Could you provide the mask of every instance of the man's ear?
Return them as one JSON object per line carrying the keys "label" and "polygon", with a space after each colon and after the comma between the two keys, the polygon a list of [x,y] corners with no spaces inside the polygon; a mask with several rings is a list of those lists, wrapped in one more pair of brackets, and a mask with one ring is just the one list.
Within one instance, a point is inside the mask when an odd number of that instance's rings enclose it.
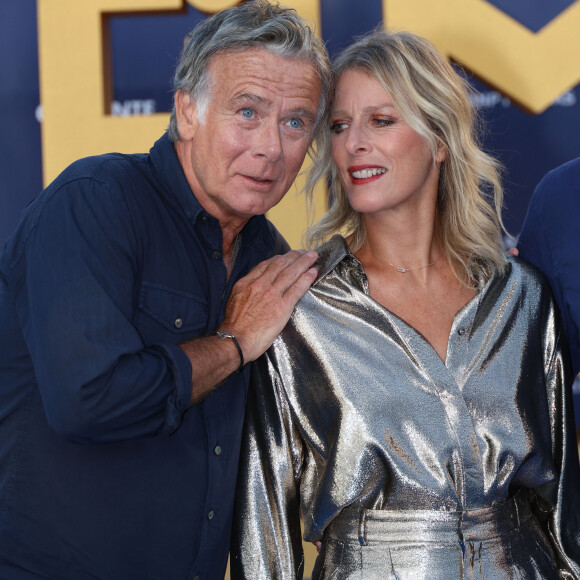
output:
{"label": "man's ear", "polygon": [[183,140],[191,140],[195,134],[198,123],[196,103],[192,98],[190,94],[180,90],[178,90],[175,95],[174,100],[177,126],[180,137]]}

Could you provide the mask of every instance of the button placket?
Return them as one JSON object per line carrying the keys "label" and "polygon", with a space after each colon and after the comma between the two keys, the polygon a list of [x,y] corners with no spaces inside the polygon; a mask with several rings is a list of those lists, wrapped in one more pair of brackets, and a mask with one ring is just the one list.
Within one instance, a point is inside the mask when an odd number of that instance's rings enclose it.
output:
{"label": "button placket", "polygon": [[454,326],[449,337],[448,355],[445,364],[450,369],[454,369],[463,368],[465,360],[467,360],[471,334],[479,301],[471,304],[469,308],[464,310],[457,318],[454,322]]}

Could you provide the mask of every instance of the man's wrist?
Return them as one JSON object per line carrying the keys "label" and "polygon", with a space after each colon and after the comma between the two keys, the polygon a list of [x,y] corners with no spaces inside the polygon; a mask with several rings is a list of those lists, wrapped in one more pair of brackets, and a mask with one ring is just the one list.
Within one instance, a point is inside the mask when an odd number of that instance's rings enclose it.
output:
{"label": "man's wrist", "polygon": [[238,352],[240,359],[240,364],[237,370],[238,373],[242,371],[245,364],[243,352],[239,343],[236,337],[232,334],[227,331],[217,331],[212,334],[217,336],[221,339],[232,339],[233,342]]}

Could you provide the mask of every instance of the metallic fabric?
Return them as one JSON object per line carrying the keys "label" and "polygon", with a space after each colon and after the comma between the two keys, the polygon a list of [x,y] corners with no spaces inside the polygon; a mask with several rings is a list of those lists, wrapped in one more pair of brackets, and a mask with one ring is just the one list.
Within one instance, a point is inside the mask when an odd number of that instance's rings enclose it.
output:
{"label": "metallic fabric", "polygon": [[580,578],[580,474],[570,402],[569,362],[560,342],[560,325],[546,281],[527,263],[509,257],[508,272],[481,285],[476,296],[454,316],[445,363],[418,332],[370,298],[365,272],[339,235],[320,249],[319,279],[299,303],[289,323],[266,354],[255,364],[247,411],[246,434],[242,455],[231,558],[232,577],[256,580],[301,578],[303,563],[299,513],[304,519],[304,540],[323,540],[313,578],[381,580],[388,578],[444,580],[459,578]]}

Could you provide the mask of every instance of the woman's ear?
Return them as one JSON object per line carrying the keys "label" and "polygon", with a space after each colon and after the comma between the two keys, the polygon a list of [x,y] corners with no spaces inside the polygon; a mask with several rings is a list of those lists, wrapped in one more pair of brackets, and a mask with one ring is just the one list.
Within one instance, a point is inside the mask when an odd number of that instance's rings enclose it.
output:
{"label": "woman's ear", "polygon": [[180,137],[183,140],[191,140],[195,134],[198,122],[197,117],[197,112],[196,103],[189,93],[179,90],[175,93],[174,101],[177,126]]}
{"label": "woman's ear", "polygon": [[442,163],[446,158],[447,148],[444,142],[439,138],[437,140],[437,147],[436,151],[435,160],[438,163]]}

